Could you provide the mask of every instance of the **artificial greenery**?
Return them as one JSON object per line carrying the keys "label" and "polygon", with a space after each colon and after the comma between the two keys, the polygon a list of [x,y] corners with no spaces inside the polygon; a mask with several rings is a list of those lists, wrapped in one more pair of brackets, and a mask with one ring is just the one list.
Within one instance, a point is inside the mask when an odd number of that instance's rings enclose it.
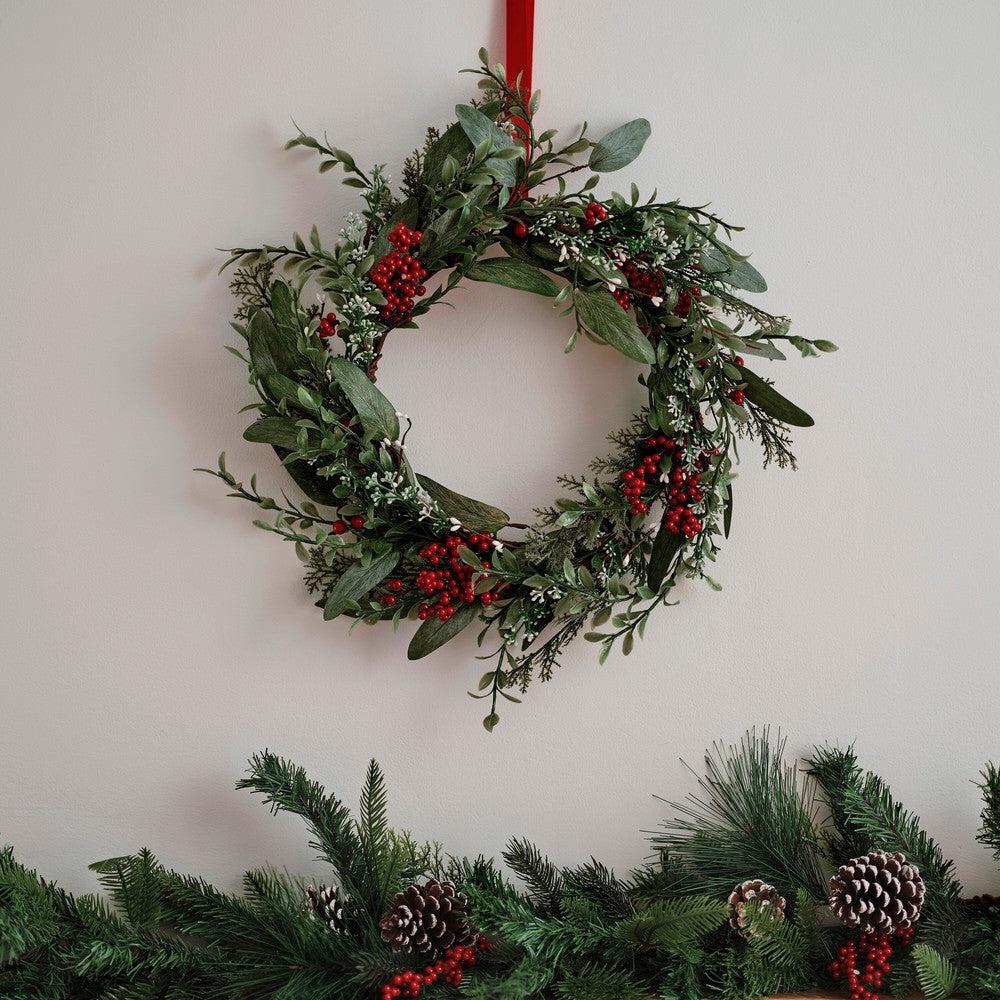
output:
{"label": "artificial greenery", "polygon": [[[408,648],[410,658],[422,658],[476,622],[495,662],[474,696],[490,699],[487,729],[496,725],[498,697],[515,701],[534,679],[549,680],[566,645],[583,632],[604,660],[617,644],[627,655],[680,577],[700,577],[717,587],[707,572],[732,521],[732,487],[739,438],[756,439],[767,462],[793,466],[788,425],[809,426],[813,420],[742,363],[744,356],[783,361],[783,342],[809,356],[836,347],[790,334],[789,323],[739,296],[766,290],[764,279],[728,241],[739,231],[705,208],[640,196],[638,188],[597,201],[592,194],[602,173],[623,168],[640,153],[650,128],[639,118],[594,141],[585,126],[566,143],[553,130],[535,131],[539,94],[527,95],[481,52],[480,99],[455,107],[456,123],[428,131],[426,144],[405,162],[401,191],[392,190],[383,165],[365,171],[348,153],[301,131],[288,145],[318,152],[321,172],[340,167],[364,204],[329,246],[314,227],[307,241],[296,235],[290,246],[240,247],[231,252],[239,350],[259,399],[246,439],[271,445],[308,500],[275,499],[236,479],[222,458],[213,470],[237,496],[269,514],[257,524],[291,542],[306,567],[306,583],[327,619],[345,615],[366,623],[423,619]],[[546,296],[571,320],[567,351],[583,338],[619,351],[636,363],[647,401],[628,426],[610,435],[614,451],[594,461],[588,476],[561,476],[562,497],[538,510],[535,525],[516,525],[496,506],[465,497],[414,471],[406,448],[411,424],[374,384],[392,328],[409,327],[465,279]],[[432,566],[426,547],[454,536],[467,587],[442,596],[417,575]],[[645,459],[643,483],[630,498],[627,489]]]}
{"label": "artificial greenery", "polygon": [[[345,910],[341,931],[332,930],[306,906],[305,881],[267,868],[246,873],[242,895],[229,895],[198,878],[165,869],[147,850],[92,865],[106,896],[71,896],[18,863],[9,847],[0,854],[0,996],[14,1000],[201,998],[208,1000],[313,1000],[377,998],[381,986],[421,960],[396,953],[379,938],[379,921],[399,889],[426,877],[452,881],[469,900],[474,924],[493,944],[458,990],[438,983],[427,994],[488,1000],[653,1000],[693,1000],[704,997],[745,1000],[780,992],[832,987],[826,967],[851,933],[834,923],[825,902],[827,877],[846,858],[837,845],[905,851],[924,871],[929,893],[913,946],[894,956],[893,992],[900,995],[996,997],[1000,980],[1000,903],[985,896],[968,901],[940,849],[876,776],[861,769],[852,750],[818,748],[804,770],[783,759],[784,742],[765,731],[709,753],[699,793],[653,836],[654,860],[621,877],[594,859],[575,867],[559,867],[527,840],[512,839],[500,863],[451,856],[437,843],[421,843],[389,824],[384,777],[375,762],[369,768],[357,815],[295,765],[267,751],[254,757],[240,787],[260,795],[273,811],[293,812],[305,821],[326,881],[338,885]],[[731,926],[727,897],[735,881],[766,876],[786,899],[786,917],[748,903],[739,932]],[[1000,838],[994,794],[996,768],[986,768],[981,838],[990,847]]]}

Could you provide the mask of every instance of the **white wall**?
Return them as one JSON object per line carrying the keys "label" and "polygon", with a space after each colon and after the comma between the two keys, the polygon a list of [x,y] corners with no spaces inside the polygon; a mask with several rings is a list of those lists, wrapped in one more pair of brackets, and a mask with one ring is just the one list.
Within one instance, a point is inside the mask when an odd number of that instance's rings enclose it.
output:
{"label": "white wall", "polygon": [[[685,585],[679,607],[657,615],[640,650],[599,667],[581,642],[553,683],[536,688],[489,738],[466,691],[482,671],[469,639],[418,665],[405,662],[403,639],[324,623],[302,591],[292,550],[250,526],[253,510],[224,499],[220,484],[190,472],[226,449],[233,469],[283,482],[273,456],[240,440],[250,393],[239,364],[222,350],[231,306],[213,247],[282,240],[314,223],[332,237],[353,195],[304,154],[281,152],[293,117],[368,161],[399,163],[429,123],[444,123],[472,82],[455,71],[474,62],[479,44],[502,49],[500,2],[53,2],[0,0],[0,205],[4,487],[0,838],[73,889],[91,885],[85,862],[150,844],[168,863],[232,885],[243,867],[265,861],[312,870],[302,830],[231,789],[247,755],[265,745],[293,757],[354,800],[367,757],[378,755],[393,782],[395,819],[462,852],[498,851],[509,834],[528,835],[563,862],[594,854],[622,867],[644,857],[642,837],[666,812],[651,794],[679,797],[691,784],[676,758],[696,761],[706,743],[767,721],[784,726],[796,752],[825,739],[852,740],[940,838],[973,888],[988,886],[989,858],[972,840],[979,804],[971,780],[987,756],[997,757],[997,340],[1000,9],[993,3],[608,3],[541,0],[537,14],[536,73],[546,124],[569,128],[586,116],[596,132],[642,114],[654,124],[644,157],[616,179],[713,206],[748,229],[743,244],[772,285],[765,303],[792,315],[803,335],[837,340],[841,353],[775,370],[783,390],[815,414],[817,427],[798,434],[799,473],[763,472],[751,453],[741,472],[733,535],[717,568],[725,592]],[[590,344],[564,360],[565,328],[544,303],[476,286],[414,334],[397,334],[383,379],[392,397],[418,420],[411,454],[428,473],[522,513],[553,495],[555,474],[580,469],[630,407],[629,366]]]}

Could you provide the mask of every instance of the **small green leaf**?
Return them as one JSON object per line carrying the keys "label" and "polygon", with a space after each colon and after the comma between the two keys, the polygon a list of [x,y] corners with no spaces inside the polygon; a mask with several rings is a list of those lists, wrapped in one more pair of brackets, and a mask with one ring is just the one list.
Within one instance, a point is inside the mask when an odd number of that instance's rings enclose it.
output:
{"label": "small green leaf", "polygon": [[508,257],[497,257],[478,261],[466,274],[471,280],[489,282],[515,289],[550,297],[556,296],[559,290],[553,281],[541,271],[524,261]]}
{"label": "small green leaf", "polygon": [[625,312],[606,289],[599,288],[590,290],[577,290],[574,299],[579,321],[595,335],[626,356],[640,363],[652,365],[657,361],[655,351],[649,340],[639,329],[631,312]]}
{"label": "small green leaf", "polygon": [[346,358],[336,357],[329,362],[331,373],[359,416],[367,439],[378,438],[388,438],[391,442],[399,439],[399,425],[395,409],[389,401],[358,366]]}
{"label": "small green leaf", "polygon": [[641,152],[651,132],[649,121],[641,118],[629,122],[613,130],[604,136],[592,150],[589,160],[589,165],[592,170],[605,173],[620,169],[635,159]]}
{"label": "small green leaf", "polygon": [[746,397],[775,419],[792,426],[809,427],[814,425],[814,419],[807,413],[781,395],[768,383],[745,367],[742,371],[743,380],[746,384],[745,393]]}
{"label": "small green leaf", "polygon": [[658,592],[677,553],[683,546],[685,539],[683,535],[672,531],[664,524],[660,528],[655,539],[647,570],[647,583],[651,590]]}
{"label": "small green leaf", "polygon": [[463,526],[473,531],[493,533],[508,523],[510,519],[507,513],[498,508],[455,492],[430,478],[419,474],[417,478],[420,484],[447,516],[456,518]]}
{"label": "small green leaf", "polygon": [[442,621],[436,617],[427,618],[416,631],[408,647],[407,654],[408,660],[416,660],[424,657],[433,652],[455,637],[478,617],[478,605],[463,603],[447,621]]}
{"label": "small green leaf", "polygon": [[731,529],[733,502],[733,491],[731,483],[728,489],[728,495],[724,509],[723,520],[724,537],[728,539]]}
{"label": "small green leaf", "polygon": [[400,559],[400,554],[395,551],[389,551],[373,558],[367,566],[359,562],[349,567],[339,579],[330,594],[324,606],[324,619],[329,620],[341,614],[352,603],[372,590],[394,570]]}
{"label": "small green leaf", "polygon": [[494,712],[486,716],[483,721],[483,725],[487,732],[493,733],[492,732],[500,720],[500,716]]}

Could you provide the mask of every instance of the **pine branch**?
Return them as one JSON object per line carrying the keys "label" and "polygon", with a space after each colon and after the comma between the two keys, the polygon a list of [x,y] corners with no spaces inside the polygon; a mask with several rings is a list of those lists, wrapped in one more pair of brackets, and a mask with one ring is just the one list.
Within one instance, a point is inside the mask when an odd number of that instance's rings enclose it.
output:
{"label": "pine branch", "polygon": [[142,928],[150,927],[160,919],[160,892],[162,867],[148,849],[144,848],[136,855],[113,858],[91,864],[89,869],[97,874],[99,882],[133,927]]}
{"label": "pine branch", "polygon": [[574,869],[563,869],[562,876],[565,892],[589,900],[598,906],[602,913],[610,919],[617,920],[623,919],[633,912],[634,908],[629,897],[627,884],[618,878],[603,864],[592,857],[589,863]]}
{"label": "pine branch", "polygon": [[528,885],[530,902],[545,914],[559,914],[563,887],[562,877],[554,864],[541,854],[537,847],[526,840],[514,838],[510,840],[503,854],[503,860],[519,878]]}
{"label": "pine branch", "polygon": [[721,895],[752,874],[776,885],[780,891],[789,892],[802,888],[820,899],[827,893],[827,873],[817,828],[815,792],[810,781],[800,788],[795,766],[782,761],[786,741],[779,736],[772,746],[767,728],[759,735],[750,731],[736,748],[716,744],[705,757],[706,776],[699,779],[700,795],[690,795],[686,803],[671,803],[681,816],[664,824],[666,832],[652,836],[653,846],[667,850],[689,870],[684,886],[687,891]]}
{"label": "pine branch", "polygon": [[912,956],[921,989],[927,1000],[945,1000],[954,994],[958,985],[959,977],[958,969],[946,958],[924,943],[913,947]]}
{"label": "pine branch", "polygon": [[705,937],[719,929],[727,918],[727,905],[724,901],[707,896],[687,896],[658,902],[620,923],[616,930],[617,938],[639,953],[653,951],[674,953],[690,961],[698,957],[697,947]]}
{"label": "pine branch", "polygon": [[[236,787],[262,795],[273,813],[283,811],[304,817],[314,838],[310,846],[319,851],[322,858],[331,864],[341,885],[347,894],[358,899],[365,899],[366,872],[364,850],[352,821],[350,810],[338,798],[327,794],[322,785],[309,779],[303,769],[265,750],[251,758],[248,776],[238,781]],[[372,917],[377,921],[379,913]]]}
{"label": "pine branch", "polygon": [[1000,768],[989,762],[981,773],[982,781],[980,787],[983,796],[984,806],[981,815],[981,827],[977,836],[977,840],[992,851],[996,860],[1000,863]]}
{"label": "pine branch", "polygon": [[834,747],[816,747],[812,757],[805,761],[807,774],[816,780],[821,789],[823,799],[829,811],[834,831],[826,836],[834,856],[844,861],[867,853],[873,848],[870,838],[847,818],[844,800],[848,790],[860,787],[863,772],[857,761],[853,746],[842,749]]}

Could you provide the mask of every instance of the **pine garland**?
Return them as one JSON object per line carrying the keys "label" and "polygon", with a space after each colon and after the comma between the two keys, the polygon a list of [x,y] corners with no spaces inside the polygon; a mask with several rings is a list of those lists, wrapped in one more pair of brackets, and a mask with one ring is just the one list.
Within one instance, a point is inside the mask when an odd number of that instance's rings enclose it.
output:
{"label": "pine garland", "polygon": [[[408,982],[427,960],[395,952],[379,938],[379,919],[402,887],[429,879],[451,883],[468,899],[481,946],[450,986],[446,980],[397,995],[463,996],[480,1000],[699,1000],[748,1000],[780,992],[831,988],[830,965],[853,939],[846,928],[830,924],[825,879],[845,858],[844,849],[905,850],[923,872],[929,892],[912,947],[898,945],[891,986],[898,996],[918,991],[929,1000],[996,997],[1000,986],[1000,905],[962,901],[962,888],[940,848],[876,775],[862,770],[852,749],[816,748],[803,773],[783,758],[784,741],[764,730],[730,747],[716,745],[708,754],[700,793],[652,839],[656,858],[622,878],[597,861],[561,868],[526,840],[511,840],[502,858],[516,882],[489,858],[452,858],[437,844],[419,844],[389,823],[385,777],[376,763],[369,765],[357,814],[298,767],[268,751],[254,756],[239,786],[261,796],[271,809],[301,816],[345,912],[336,930],[312,915],[304,880],[264,868],[246,873],[240,896],[224,892],[196,877],[165,869],[147,849],[91,866],[105,895],[72,896],[18,863],[10,847],[0,851],[0,996],[14,1000],[154,1000],[325,1000],[333,996],[356,1000],[395,996],[393,982]],[[727,897],[733,881],[766,875],[785,898],[784,912],[748,901],[738,929],[730,925]],[[997,769],[992,763],[983,770],[983,844],[995,850]]]}

